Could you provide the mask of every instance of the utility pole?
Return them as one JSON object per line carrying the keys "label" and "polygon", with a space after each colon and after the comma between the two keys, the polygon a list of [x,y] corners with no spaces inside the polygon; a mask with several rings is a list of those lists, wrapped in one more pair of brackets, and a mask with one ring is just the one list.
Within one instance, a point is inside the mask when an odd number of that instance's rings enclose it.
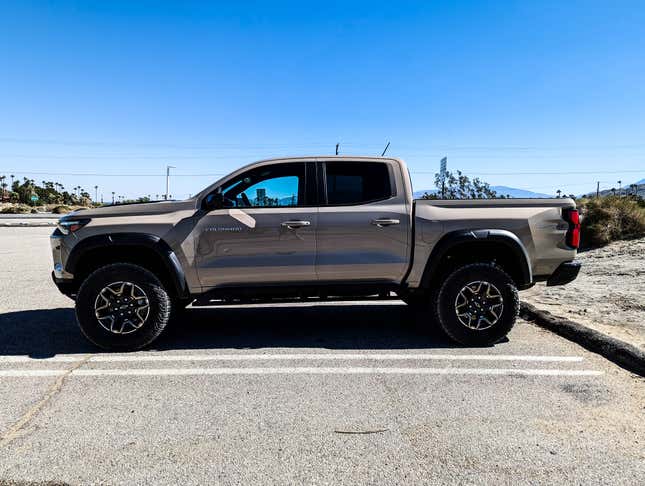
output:
{"label": "utility pole", "polygon": [[599,198],[599,186],[600,182],[598,181],[597,183],[596,198]]}
{"label": "utility pole", "polygon": [[339,145],[341,144],[337,143],[335,149],[335,155],[338,155],[339,153]]}
{"label": "utility pole", "polygon": [[166,168],[166,187],[165,200],[168,200],[169,198],[169,185],[170,169],[176,167],[168,165]]}

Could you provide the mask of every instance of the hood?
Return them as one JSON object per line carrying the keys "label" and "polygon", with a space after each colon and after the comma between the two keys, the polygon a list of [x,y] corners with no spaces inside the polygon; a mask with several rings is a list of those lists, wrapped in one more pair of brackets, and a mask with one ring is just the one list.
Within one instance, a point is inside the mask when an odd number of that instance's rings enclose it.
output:
{"label": "hood", "polygon": [[73,211],[64,217],[84,217],[93,218],[153,215],[165,214],[183,210],[188,210],[195,209],[196,205],[196,198],[180,201],[163,201],[148,203],[142,203],[122,204],[108,205],[97,208]]}

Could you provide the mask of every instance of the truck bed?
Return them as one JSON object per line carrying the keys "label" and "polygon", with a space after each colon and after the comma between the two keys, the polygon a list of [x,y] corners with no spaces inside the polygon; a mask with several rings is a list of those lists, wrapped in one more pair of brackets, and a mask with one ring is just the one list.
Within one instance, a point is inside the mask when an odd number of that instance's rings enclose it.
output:
{"label": "truck bed", "polygon": [[428,199],[417,199],[413,200],[414,234],[414,259],[408,279],[409,286],[419,285],[425,267],[421,263],[429,260],[433,250],[441,240],[456,232],[470,231],[482,235],[487,230],[510,232],[517,237],[525,248],[535,279],[551,275],[562,261],[571,260],[575,257],[575,251],[565,245],[565,237],[568,227],[562,216],[564,208],[575,208],[575,202],[568,198],[528,199],[505,199],[436,200]]}

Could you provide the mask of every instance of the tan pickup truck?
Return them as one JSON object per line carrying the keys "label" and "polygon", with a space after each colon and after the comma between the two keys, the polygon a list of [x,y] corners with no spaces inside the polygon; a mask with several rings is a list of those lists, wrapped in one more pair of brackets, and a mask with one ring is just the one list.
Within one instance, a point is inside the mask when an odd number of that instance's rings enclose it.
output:
{"label": "tan pickup truck", "polygon": [[579,242],[579,218],[572,199],[413,200],[410,178],[404,161],[392,158],[322,156],[266,160],[248,165],[217,181],[189,200],[110,206],[76,212],[62,217],[51,239],[54,263],[53,280],[62,292],[75,299],[78,322],[85,336],[100,347],[125,350],[141,348],[156,339],[173,316],[192,302],[193,306],[289,299],[390,298],[393,293],[427,317],[428,326],[437,323],[453,339],[465,345],[490,345],[508,334],[519,312],[518,291],[544,280],[549,285],[564,284],[576,278],[580,267],[574,259]]}

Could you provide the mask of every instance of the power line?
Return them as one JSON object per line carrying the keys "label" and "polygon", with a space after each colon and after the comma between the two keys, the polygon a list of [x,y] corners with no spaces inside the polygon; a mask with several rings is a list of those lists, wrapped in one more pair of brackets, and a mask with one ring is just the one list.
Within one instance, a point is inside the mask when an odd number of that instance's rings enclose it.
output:
{"label": "power line", "polygon": [[[466,169],[460,169],[461,172],[468,175],[570,175],[593,174],[605,174],[628,173],[645,173],[645,169],[630,169],[606,171],[533,171],[511,172],[471,172]],[[410,171],[411,173],[418,174],[434,174],[437,172],[431,171]]]}
{"label": "power line", "polygon": [[[645,173],[645,169],[628,169],[589,171],[547,171],[503,172],[478,172],[465,169],[460,172],[470,175],[576,175],[582,175],[636,173]],[[26,175],[74,176],[111,177],[166,177],[165,173],[95,173],[71,172],[25,171],[21,169],[5,169],[1,172],[11,172]],[[223,176],[229,173],[194,173],[180,174],[173,174],[173,177],[200,177]],[[410,174],[430,175],[434,175],[436,171],[417,171],[411,170]]]}
{"label": "power line", "polygon": [[[117,146],[140,147],[156,147],[194,149],[218,149],[224,147],[238,147],[244,149],[252,148],[287,147],[305,147],[312,146],[329,147],[329,141],[316,141],[292,143],[288,142],[264,142],[260,143],[238,142],[186,143],[133,142],[97,140],[66,140],[31,137],[0,137],[0,142],[71,146]],[[430,148],[441,150],[562,150],[609,149],[622,149],[645,148],[645,143],[577,145],[467,145],[433,144],[432,146],[410,145],[403,143],[396,143],[400,148],[405,149],[419,148],[423,150]],[[378,143],[364,142],[342,142],[345,146],[367,147],[379,145]]]}

